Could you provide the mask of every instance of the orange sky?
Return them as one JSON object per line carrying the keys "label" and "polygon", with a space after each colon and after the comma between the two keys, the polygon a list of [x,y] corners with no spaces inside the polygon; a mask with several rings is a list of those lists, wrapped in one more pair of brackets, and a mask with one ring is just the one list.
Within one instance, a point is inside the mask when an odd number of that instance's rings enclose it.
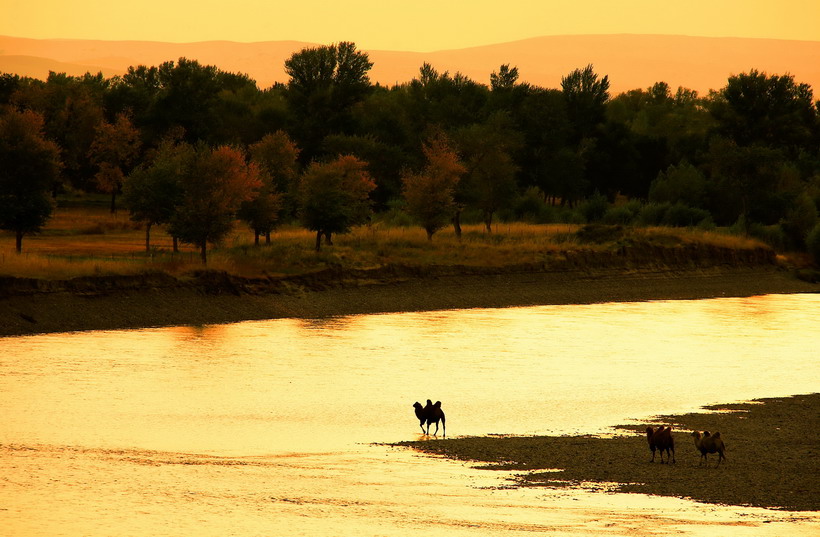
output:
{"label": "orange sky", "polygon": [[757,37],[820,41],[820,0],[692,0],[685,2],[667,2],[652,0],[417,0],[410,2],[394,2],[387,0],[286,0],[144,0],[137,2],[110,0],[1,0],[3,15],[0,19],[0,35],[20,37],[187,42],[211,40],[225,40],[245,42],[291,40],[326,43],[349,39],[364,49],[428,51],[498,43],[546,35],[635,33],[727,37]]}

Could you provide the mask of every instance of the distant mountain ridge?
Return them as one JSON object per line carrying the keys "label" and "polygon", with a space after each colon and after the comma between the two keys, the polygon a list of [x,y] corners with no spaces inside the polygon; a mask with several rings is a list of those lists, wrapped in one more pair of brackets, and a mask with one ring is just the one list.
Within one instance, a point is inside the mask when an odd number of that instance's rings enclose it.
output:
{"label": "distant mountain ridge", "polygon": [[[645,88],[659,81],[666,81],[673,89],[682,86],[704,93],[724,86],[729,76],[754,69],[771,74],[792,74],[798,83],[809,83],[815,91],[815,98],[820,97],[820,42],[742,38],[723,38],[623,34],[607,35],[547,36],[477,47],[429,52],[366,50],[374,63],[370,80],[388,86],[413,80],[424,61],[441,71],[459,72],[480,83],[489,83],[489,75],[504,63],[518,67],[521,81],[549,88],[560,87],[560,78],[576,68],[592,63],[598,75],[609,75],[612,95],[632,89]],[[215,66],[225,71],[247,73],[262,88],[287,80],[283,63],[292,53],[316,43],[292,41],[273,41],[250,43],[223,41],[184,43],[50,39],[45,40],[0,36],[0,71],[44,79],[50,70],[76,75],[100,72],[107,77],[123,73],[132,65],[154,65],[184,57]]]}

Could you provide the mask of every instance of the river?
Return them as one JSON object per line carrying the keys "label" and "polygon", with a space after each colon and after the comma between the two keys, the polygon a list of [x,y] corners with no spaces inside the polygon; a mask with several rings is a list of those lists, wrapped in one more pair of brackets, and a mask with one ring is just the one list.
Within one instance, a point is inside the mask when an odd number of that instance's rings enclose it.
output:
{"label": "river", "polygon": [[820,514],[709,505],[678,499],[585,490],[512,487],[507,475],[384,445],[421,437],[412,403],[442,400],[448,436],[499,434],[550,434],[607,433],[614,425],[700,409],[704,405],[820,391],[817,351],[820,295],[802,294],[699,300],[462,310],[351,316],[314,320],[287,319],[206,326],[66,333],[0,339],[0,534],[12,536],[405,536],[516,535],[543,532],[555,535],[818,535]]}

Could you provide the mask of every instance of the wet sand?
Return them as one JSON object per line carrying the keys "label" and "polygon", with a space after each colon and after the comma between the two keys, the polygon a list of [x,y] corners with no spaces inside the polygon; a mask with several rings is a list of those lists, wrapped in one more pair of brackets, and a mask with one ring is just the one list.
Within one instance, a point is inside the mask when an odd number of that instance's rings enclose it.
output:
{"label": "wet sand", "polygon": [[627,272],[622,270],[531,272],[503,272],[495,274],[396,275],[375,279],[371,276],[325,278],[279,287],[274,291],[235,285],[231,282],[210,282],[205,286],[167,285],[163,282],[145,282],[138,288],[87,285],[73,290],[0,294],[0,336],[7,336],[87,330],[103,330],[184,325],[197,325],[280,318],[320,318],[346,315],[451,309],[709,298],[716,297],[739,297],[769,294],[820,292],[820,285],[800,280],[790,273],[772,266],[745,268],[714,268],[698,270],[648,270]]}
{"label": "wet sand", "polygon": [[[650,423],[619,426],[621,434],[612,438],[583,436],[555,437],[471,437],[399,443],[420,451],[452,458],[486,463],[482,467],[515,472],[518,485],[556,487],[613,485],[614,490],[693,499],[701,502],[802,511],[820,511],[820,393],[783,398],[762,399],[746,403],[705,407],[704,412],[660,417]],[[647,425],[671,424],[675,443],[675,464],[661,464],[658,457],[652,462],[644,431]],[[726,460],[718,466],[716,455],[709,455],[707,464],[702,464],[691,435],[692,430],[720,431],[726,445]]]}

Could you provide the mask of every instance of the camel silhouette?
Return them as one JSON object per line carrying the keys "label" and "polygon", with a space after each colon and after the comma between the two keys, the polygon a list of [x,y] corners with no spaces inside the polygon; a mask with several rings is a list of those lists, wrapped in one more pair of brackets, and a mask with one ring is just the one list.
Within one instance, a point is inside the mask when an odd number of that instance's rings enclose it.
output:
{"label": "camel silhouette", "polygon": [[423,434],[429,435],[430,424],[435,423],[436,428],[433,434],[435,437],[439,429],[439,420],[442,424],[443,436],[446,436],[446,424],[445,415],[441,407],[441,402],[437,401],[434,405],[429,398],[424,407],[418,402],[414,402],[415,415],[419,420],[421,429]]}

